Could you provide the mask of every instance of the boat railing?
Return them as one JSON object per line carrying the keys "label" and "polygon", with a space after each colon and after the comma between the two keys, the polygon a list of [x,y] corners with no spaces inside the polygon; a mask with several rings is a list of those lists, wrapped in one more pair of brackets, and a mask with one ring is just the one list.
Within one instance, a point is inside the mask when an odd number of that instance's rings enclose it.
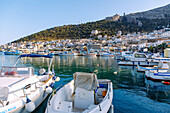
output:
{"label": "boat railing", "polygon": [[[11,92],[8,92],[9,91],[9,89],[7,90],[7,92],[6,92],[5,96],[4,95],[1,95],[2,98],[4,98],[4,99],[0,100],[1,105],[2,104],[2,106],[4,106],[3,101],[7,101],[8,96],[7,95],[11,94],[19,91],[18,91],[23,90],[23,93],[25,97],[27,97],[27,94],[25,92],[25,90],[31,88],[31,86],[35,84],[35,89],[37,89],[37,85],[36,85],[38,82],[40,82],[40,81],[35,82],[34,83],[28,84],[23,87],[21,87],[22,88],[16,89],[17,90],[11,91]],[[4,88],[8,88],[8,87],[4,87]],[[23,79],[21,79],[22,81]],[[11,87],[11,86],[8,86]],[[5,97],[5,98],[4,98]]]}
{"label": "boat railing", "polygon": [[[110,81],[107,82],[108,86],[107,93],[106,94],[102,101],[98,104],[95,106],[99,108],[99,111],[102,111],[102,107],[101,106],[103,105],[101,105],[106,99],[110,99],[111,87],[110,85],[113,85],[108,83],[112,82]],[[89,112],[93,110],[92,108]]]}
{"label": "boat railing", "polygon": [[111,84],[109,84],[109,82],[112,82],[110,81],[109,80],[108,85],[107,93],[105,97],[103,99],[98,105],[100,111],[102,111],[101,105],[106,99],[110,99],[111,87],[110,85],[113,85]]}
{"label": "boat railing", "polygon": [[53,91],[49,97],[47,102],[50,106],[50,101],[54,95],[59,89],[63,87],[62,83],[60,86],[59,86],[54,90]]}
{"label": "boat railing", "polygon": [[33,85],[35,85],[35,89],[37,89],[37,85],[36,84],[41,81],[38,81],[30,84],[28,84],[23,87],[16,90],[12,91],[7,94],[9,94],[22,90],[23,90],[24,96],[26,95],[25,90],[26,89],[32,88],[30,87]]}

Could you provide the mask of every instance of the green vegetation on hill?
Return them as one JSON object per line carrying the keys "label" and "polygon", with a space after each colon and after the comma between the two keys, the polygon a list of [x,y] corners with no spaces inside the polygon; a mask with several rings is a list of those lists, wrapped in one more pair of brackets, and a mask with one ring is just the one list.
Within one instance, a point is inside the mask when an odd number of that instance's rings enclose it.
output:
{"label": "green vegetation on hill", "polygon": [[134,21],[129,23],[126,19],[121,19],[118,21],[108,21],[102,20],[94,22],[89,22],[84,24],[74,25],[67,25],[56,27],[41,31],[37,33],[21,38],[18,40],[17,40],[13,42],[30,41],[48,41],[58,39],[64,39],[68,38],[70,39],[85,38],[89,38],[92,30],[97,30],[101,31],[100,35],[106,35],[104,34],[111,35],[109,36],[115,35],[116,32],[120,30],[124,33],[123,34],[135,32],[150,32],[154,30],[158,26],[164,26],[168,25],[169,22],[170,24],[170,20],[166,19],[156,19],[152,20],[143,18],[140,18],[136,20],[138,20],[142,22],[142,26],[141,27]]}

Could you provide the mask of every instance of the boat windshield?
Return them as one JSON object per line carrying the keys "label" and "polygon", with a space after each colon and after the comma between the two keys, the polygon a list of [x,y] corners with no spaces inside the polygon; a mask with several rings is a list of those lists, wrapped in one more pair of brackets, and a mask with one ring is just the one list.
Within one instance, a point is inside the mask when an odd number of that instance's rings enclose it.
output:
{"label": "boat windshield", "polygon": [[34,69],[31,67],[2,67],[1,70],[0,76],[33,76],[34,74]]}
{"label": "boat windshield", "polygon": [[138,58],[146,58],[146,55],[144,54],[135,54],[135,57]]}

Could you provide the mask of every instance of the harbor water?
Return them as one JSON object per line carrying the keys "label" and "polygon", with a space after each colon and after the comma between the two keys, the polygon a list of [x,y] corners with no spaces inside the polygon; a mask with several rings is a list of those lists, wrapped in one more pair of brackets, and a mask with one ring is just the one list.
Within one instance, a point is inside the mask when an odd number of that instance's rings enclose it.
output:
{"label": "harbor water", "polygon": [[[133,113],[170,113],[170,86],[162,84],[159,82],[155,82],[145,79],[145,77],[143,73],[138,73],[136,67],[129,67],[119,66],[118,67],[117,62],[114,58],[110,57],[94,57],[74,56],[55,56],[53,62],[54,67],[55,65],[55,74],[60,77],[60,81],[55,83],[55,87],[59,86],[61,84],[66,84],[72,80],[73,78],[73,73],[78,72],[93,72],[97,74],[98,79],[110,79],[113,83],[113,98],[114,112],[117,113],[126,113],[124,112]],[[34,67],[36,74],[38,71],[38,69],[43,68],[47,69],[48,65],[46,59],[40,58],[28,59],[30,58],[23,58],[18,66],[29,66]],[[10,66],[14,65],[16,61],[18,56],[13,56],[7,55],[2,57],[2,54],[0,57],[0,66]],[[33,112],[36,113],[42,113],[44,112],[46,107],[47,99]]]}

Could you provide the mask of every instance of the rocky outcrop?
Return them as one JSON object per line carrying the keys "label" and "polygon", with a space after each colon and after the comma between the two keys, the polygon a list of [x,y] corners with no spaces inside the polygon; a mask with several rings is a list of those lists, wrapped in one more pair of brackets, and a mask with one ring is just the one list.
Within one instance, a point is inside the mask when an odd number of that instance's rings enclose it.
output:
{"label": "rocky outcrop", "polygon": [[148,11],[136,13],[132,13],[124,16],[129,17],[131,17],[137,19],[135,18],[140,18],[155,19],[166,19],[164,18],[169,19],[170,19],[170,4],[168,4],[168,5],[154,9]]}
{"label": "rocky outcrop", "polygon": [[116,14],[116,15],[110,17],[106,17],[105,20],[108,21],[118,21],[120,19],[120,15]]}

